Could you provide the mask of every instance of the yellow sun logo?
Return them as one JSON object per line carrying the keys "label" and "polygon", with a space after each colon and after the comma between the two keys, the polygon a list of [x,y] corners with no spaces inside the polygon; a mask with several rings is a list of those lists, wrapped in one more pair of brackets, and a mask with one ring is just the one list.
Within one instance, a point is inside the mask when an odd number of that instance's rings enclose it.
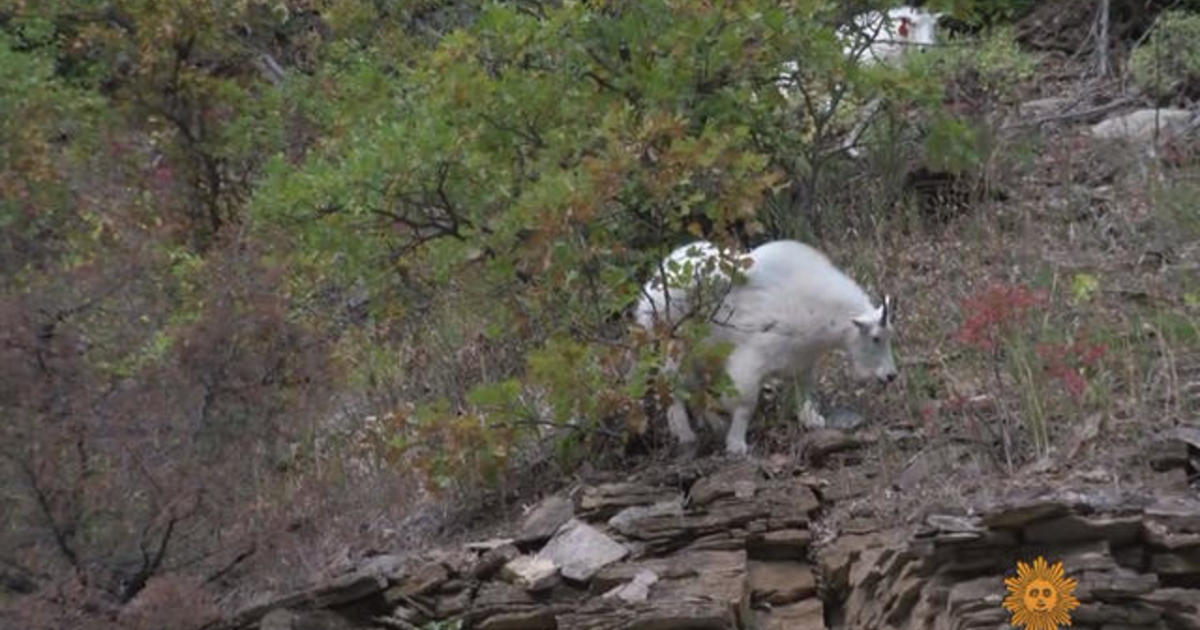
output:
{"label": "yellow sun logo", "polygon": [[1004,579],[1009,593],[1003,603],[1003,607],[1012,613],[1011,625],[1024,627],[1028,630],[1056,630],[1061,626],[1071,626],[1069,611],[1079,607],[1080,603],[1073,594],[1078,582],[1072,578],[1065,577],[1062,563],[1058,562],[1051,566],[1039,555],[1031,565],[1018,561],[1017,565],[1018,573],[1016,577]]}

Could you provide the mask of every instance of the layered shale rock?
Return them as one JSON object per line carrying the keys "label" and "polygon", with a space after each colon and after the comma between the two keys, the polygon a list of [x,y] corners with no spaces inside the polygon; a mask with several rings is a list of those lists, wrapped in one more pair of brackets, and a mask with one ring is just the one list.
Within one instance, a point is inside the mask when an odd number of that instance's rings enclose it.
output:
{"label": "layered shale rock", "polygon": [[1098,630],[1125,628],[1200,630],[1200,501],[1194,492],[1160,496],[1085,487],[1026,491],[967,509],[929,513],[916,525],[843,523],[835,530],[819,521],[823,512],[845,497],[861,497],[865,492],[788,473],[778,463],[714,460],[702,465],[638,475],[619,482],[578,488],[542,501],[508,539],[494,539],[418,557],[382,556],[328,584],[254,606],[230,617],[223,625],[230,630],[282,630],[352,628],[416,629],[441,621],[484,630],[751,629],[940,629],[1008,627],[1010,614],[1001,604],[1017,563],[1042,555],[1078,581],[1073,629]]}

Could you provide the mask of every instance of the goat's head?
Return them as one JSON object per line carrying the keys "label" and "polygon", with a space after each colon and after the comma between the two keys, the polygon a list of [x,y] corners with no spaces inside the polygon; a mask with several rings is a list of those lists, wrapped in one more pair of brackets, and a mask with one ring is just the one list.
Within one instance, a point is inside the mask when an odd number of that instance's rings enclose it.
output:
{"label": "goat's head", "polygon": [[891,296],[884,296],[882,305],[852,318],[853,326],[849,333],[846,348],[854,376],[860,380],[877,379],[884,383],[889,383],[896,378],[897,372],[891,346],[891,340],[894,329],[894,319],[895,303]]}

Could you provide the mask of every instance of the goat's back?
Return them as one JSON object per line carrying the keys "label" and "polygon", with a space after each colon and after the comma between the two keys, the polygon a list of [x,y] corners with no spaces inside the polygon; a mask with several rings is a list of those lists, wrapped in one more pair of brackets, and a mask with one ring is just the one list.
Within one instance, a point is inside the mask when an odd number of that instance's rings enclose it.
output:
{"label": "goat's back", "polygon": [[752,329],[774,322],[785,322],[793,329],[806,329],[831,316],[856,316],[871,307],[870,299],[858,284],[835,266],[823,253],[808,245],[794,240],[781,240],[765,244],[748,253],[754,263],[745,271],[747,282],[731,292],[728,298],[739,328]]}

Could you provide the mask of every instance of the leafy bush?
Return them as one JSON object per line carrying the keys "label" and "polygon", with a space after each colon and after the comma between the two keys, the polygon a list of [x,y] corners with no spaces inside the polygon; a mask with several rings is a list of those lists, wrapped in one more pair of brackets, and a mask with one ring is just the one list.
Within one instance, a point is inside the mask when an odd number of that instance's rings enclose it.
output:
{"label": "leafy bush", "polygon": [[1149,37],[1133,51],[1130,60],[1130,72],[1134,83],[1151,96],[1163,102],[1179,97],[1195,98],[1200,92],[1200,14],[1175,10],[1162,13]]}

